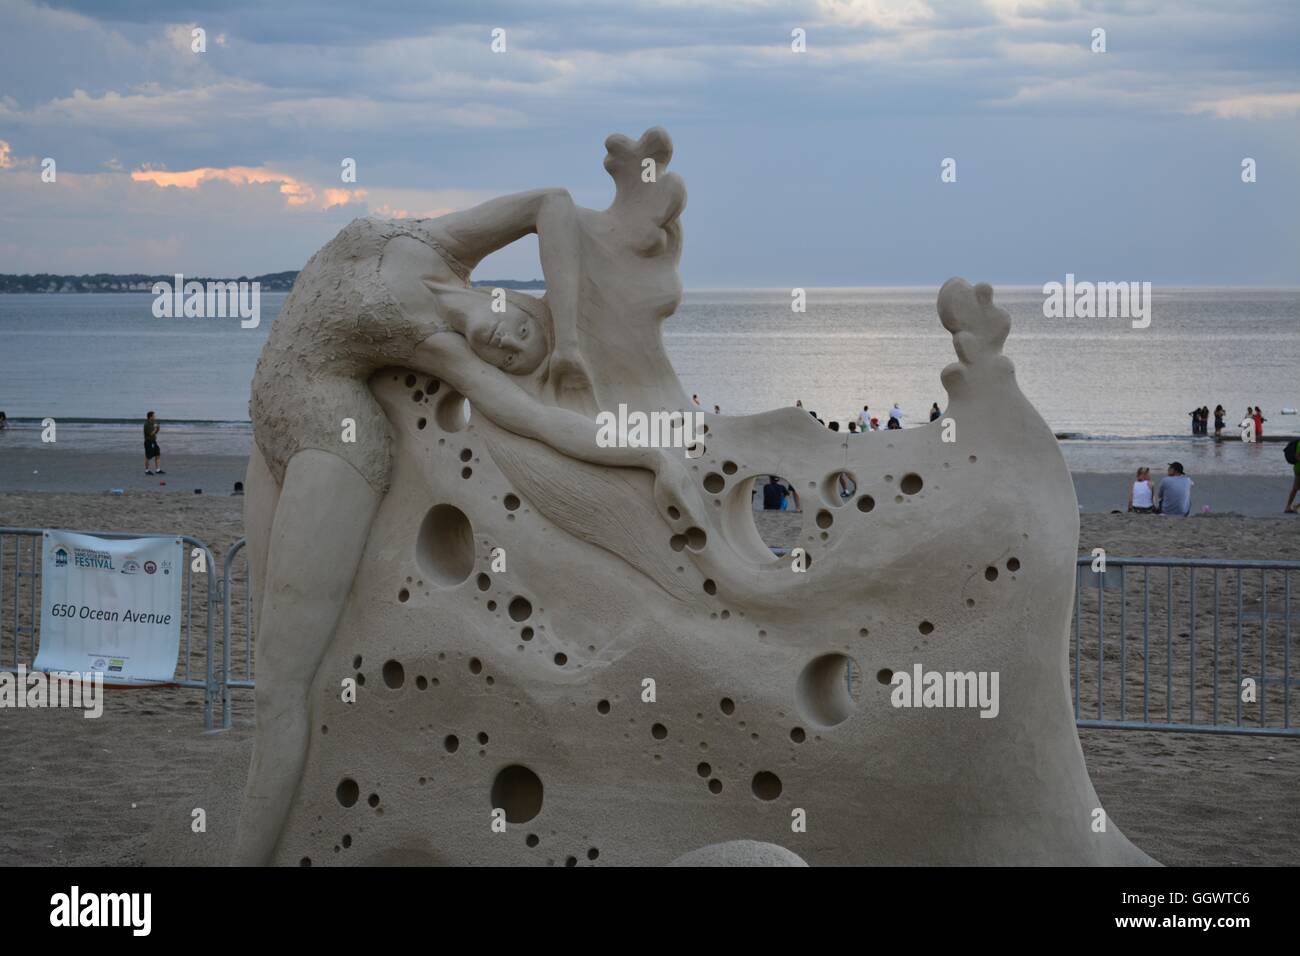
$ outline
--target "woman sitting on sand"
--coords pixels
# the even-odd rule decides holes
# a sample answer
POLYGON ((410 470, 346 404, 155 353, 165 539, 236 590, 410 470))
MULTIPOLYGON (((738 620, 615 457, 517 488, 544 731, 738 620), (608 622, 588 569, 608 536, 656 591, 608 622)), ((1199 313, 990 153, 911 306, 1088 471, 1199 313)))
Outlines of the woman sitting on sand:
POLYGON ((1141 467, 1137 470, 1136 478, 1131 487, 1128 511, 1151 514, 1155 512, 1153 486, 1150 477, 1150 471, 1148 467, 1141 467))
POLYGON ((468 398, 473 409, 507 430, 545 443, 563 454, 598 465, 645 468, 656 475, 654 495, 661 513, 696 514, 696 498, 682 455, 655 448, 598 448, 595 421, 533 397, 545 386, 555 397, 565 375, 584 385, 585 375, 568 357, 556 356, 551 308, 575 309, 579 267, 572 204, 564 191, 544 190, 504 198, 432 221, 355 220, 310 260, 272 327, 255 374, 250 409, 256 441, 247 476, 246 523, 255 588, 253 609, 257 647, 257 732, 233 861, 240 865, 265 864, 271 860, 303 769, 309 735, 309 691, 347 599, 376 512, 388 488, 391 462, 389 424, 367 383, 376 369, 399 365, 438 378, 468 398), (472 290, 469 273, 482 257, 536 231, 548 290, 547 299, 472 290))

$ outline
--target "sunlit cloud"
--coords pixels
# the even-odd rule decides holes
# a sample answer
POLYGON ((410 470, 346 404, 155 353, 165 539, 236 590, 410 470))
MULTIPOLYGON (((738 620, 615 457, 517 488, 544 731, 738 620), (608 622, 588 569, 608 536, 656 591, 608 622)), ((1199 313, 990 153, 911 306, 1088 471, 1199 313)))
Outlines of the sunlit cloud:
POLYGON ((1209 113, 1220 119, 1266 120, 1294 115, 1300 111, 1300 92, 1293 93, 1263 94, 1253 94, 1202 101, 1193 105, 1191 113, 1209 113))
POLYGON ((130 178, 137 182, 146 182, 164 188, 196 189, 203 183, 217 181, 239 185, 254 185, 277 184, 289 207, 314 205, 320 208, 329 208, 359 201, 365 197, 365 191, 326 188, 319 192, 311 185, 293 176, 263 167, 232 166, 228 167, 206 167, 182 171, 171 171, 149 168, 133 171, 130 178))

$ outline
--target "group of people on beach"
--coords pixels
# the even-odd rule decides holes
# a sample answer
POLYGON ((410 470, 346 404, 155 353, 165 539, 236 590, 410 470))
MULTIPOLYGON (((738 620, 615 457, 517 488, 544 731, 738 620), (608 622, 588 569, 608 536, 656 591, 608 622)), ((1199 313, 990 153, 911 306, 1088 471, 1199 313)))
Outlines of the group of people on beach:
MULTIPOLYGON (((872 415, 868 405, 864 404, 861 411, 855 416, 850 416, 847 423, 847 432, 855 434, 883 430, 894 430, 902 428, 903 412, 899 404, 895 402, 889 412, 885 425, 881 425, 878 417, 872 415)), ((840 431, 840 423, 836 420, 827 423, 810 409, 809 414, 820 424, 832 431, 840 431)), ((929 416, 929 421, 933 422, 941 417, 942 413, 937 403, 933 403, 929 416)), ((799 408, 804 407, 801 399, 796 399, 795 406, 799 408)))
MULTIPOLYGON (((1263 423, 1266 421, 1259 406, 1249 406, 1240 424, 1241 429, 1253 428, 1255 441, 1263 437, 1263 423)), ((1208 435, 1210 411, 1207 405, 1188 412, 1191 419, 1193 435, 1208 435)), ((1213 411, 1214 425, 1214 437, 1221 439, 1227 413, 1222 405, 1217 405, 1213 411)))

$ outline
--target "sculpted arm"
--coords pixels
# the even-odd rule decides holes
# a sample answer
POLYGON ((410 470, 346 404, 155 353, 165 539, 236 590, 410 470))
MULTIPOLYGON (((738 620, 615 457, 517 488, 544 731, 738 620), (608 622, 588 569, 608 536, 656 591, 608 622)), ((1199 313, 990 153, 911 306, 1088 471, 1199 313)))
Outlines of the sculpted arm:
POLYGON ((569 457, 599 466, 642 468, 655 474, 654 501, 671 525, 682 518, 697 526, 705 526, 699 495, 682 458, 665 449, 646 447, 601 447, 596 440, 598 426, 594 420, 563 408, 544 405, 534 400, 505 373, 479 359, 461 336, 450 331, 430 335, 416 350, 411 364, 415 369, 446 381, 496 424, 520 436, 535 439, 569 457))
POLYGON ((437 227, 443 232, 449 251, 471 270, 483 258, 530 233, 538 234, 541 264, 547 288, 547 303, 555 319, 558 355, 570 359, 577 356, 577 307, 580 282, 580 238, 575 205, 566 189, 536 190, 493 199, 467 210, 446 215, 436 220, 437 227))
POLYGON ((459 334, 448 332, 432 334, 416 349, 412 364, 417 370, 441 379, 451 385, 496 424, 516 434, 543 442, 566 455, 592 464, 617 467, 636 467, 657 471, 658 449, 601 447, 596 442, 597 422, 569 410, 540 404, 514 382, 513 377, 482 361, 459 334))

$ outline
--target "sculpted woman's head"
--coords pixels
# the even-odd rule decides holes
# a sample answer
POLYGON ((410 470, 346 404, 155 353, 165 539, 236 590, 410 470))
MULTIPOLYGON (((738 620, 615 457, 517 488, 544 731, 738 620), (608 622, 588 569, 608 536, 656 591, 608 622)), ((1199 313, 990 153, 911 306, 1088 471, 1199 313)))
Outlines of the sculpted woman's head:
POLYGON ((526 375, 540 367, 551 352, 551 326, 549 312, 544 301, 527 295, 505 292, 504 311, 494 311, 492 307, 496 297, 481 290, 466 290, 468 300, 461 303, 462 307, 450 311, 449 317, 480 359, 509 374, 526 375))

